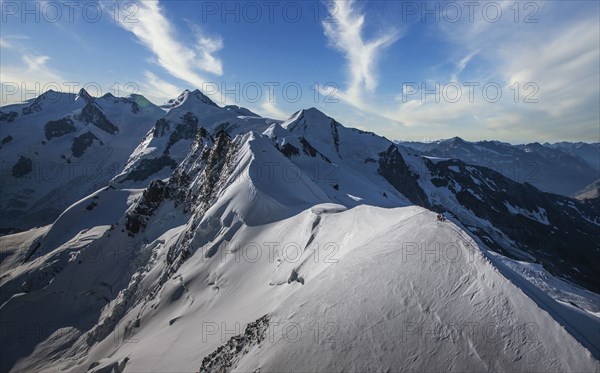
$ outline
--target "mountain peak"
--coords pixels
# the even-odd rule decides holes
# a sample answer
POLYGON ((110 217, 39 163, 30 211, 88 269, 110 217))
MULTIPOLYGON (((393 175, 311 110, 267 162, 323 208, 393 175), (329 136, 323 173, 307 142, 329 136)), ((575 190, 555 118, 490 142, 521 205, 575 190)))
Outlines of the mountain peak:
POLYGON ((302 109, 300 112, 307 116, 318 117, 327 118, 332 119, 324 113, 318 109, 314 107, 311 107, 307 109, 302 109))
POLYGON ((95 99, 83 88, 81 88, 78 93, 76 99, 76 100, 79 98, 83 99, 86 103, 91 103, 95 101, 95 99))
POLYGON ((218 107, 219 106, 215 103, 207 96, 201 91, 198 89, 192 90, 194 91, 190 91, 187 89, 181 94, 186 96, 187 97, 193 97, 203 103, 212 106, 218 107))
POLYGON ((203 104, 215 107, 220 107, 198 89, 191 91, 189 89, 185 89, 178 97, 170 100, 164 105, 161 106, 164 108, 171 109, 182 106, 184 103, 188 103, 192 102, 192 105, 199 102, 203 104))
POLYGON ((331 124, 334 120, 319 110, 313 107, 307 109, 303 109, 295 113, 282 124, 282 127, 291 130, 298 127, 302 125, 305 127, 309 126, 314 127, 320 127, 331 124))
POLYGON ((38 96, 34 101, 38 102, 47 100, 49 102, 57 102, 61 99, 65 98, 72 98, 73 94, 72 93, 68 93, 57 91, 50 89, 38 96))
POLYGON ((460 137, 456 136, 448 140, 450 143, 455 144, 464 144, 468 142, 466 141, 460 137))

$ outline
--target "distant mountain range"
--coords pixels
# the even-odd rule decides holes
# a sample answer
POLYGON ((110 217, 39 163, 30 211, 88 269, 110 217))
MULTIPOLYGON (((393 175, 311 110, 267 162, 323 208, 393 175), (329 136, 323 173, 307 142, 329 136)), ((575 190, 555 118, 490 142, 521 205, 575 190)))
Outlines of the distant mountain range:
POLYGON ((573 196, 591 183, 600 178, 600 143, 575 143, 563 142, 552 144, 546 143, 542 144, 538 143, 515 145, 497 141, 487 141, 469 142, 457 137, 450 139, 431 142, 396 142, 401 145, 415 150, 425 156, 444 158, 459 159, 470 164, 479 165, 490 168, 520 183, 530 183, 540 190, 568 196, 573 196))

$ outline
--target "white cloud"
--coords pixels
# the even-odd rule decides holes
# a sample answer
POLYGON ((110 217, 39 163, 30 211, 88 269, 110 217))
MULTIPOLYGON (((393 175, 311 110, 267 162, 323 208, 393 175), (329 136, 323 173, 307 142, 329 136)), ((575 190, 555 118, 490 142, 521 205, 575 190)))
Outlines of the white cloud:
POLYGON ((29 36, 21 34, 11 34, 9 35, 3 35, 0 39, 0 48, 13 49, 17 47, 18 47, 18 42, 23 40, 27 40, 30 39, 29 36), (16 41, 17 43, 14 42, 16 41))
POLYGON ((164 103, 170 99, 178 96, 183 90, 172 84, 160 78, 153 73, 145 70, 144 75, 146 78, 146 82, 142 84, 142 91, 145 96, 152 101, 158 104, 164 103))
MULTIPOLYGON (((519 23, 514 21, 514 1, 496 2, 502 7, 503 17, 499 23, 487 22, 481 15, 481 6, 473 22, 464 16, 459 23, 441 22, 424 25, 434 32, 428 34, 444 44, 450 55, 445 63, 429 67, 445 66, 440 76, 438 67, 431 71, 439 75, 416 78, 426 82, 429 89, 436 82, 443 84, 455 81, 463 87, 463 97, 457 102, 449 102, 442 97, 438 103, 428 94, 424 103, 420 92, 406 100, 400 100, 402 94, 390 103, 390 97, 380 96, 375 100, 368 100, 378 84, 373 72, 377 64, 377 53, 370 54, 366 45, 374 44, 378 53, 397 39, 397 34, 391 39, 382 36, 370 42, 364 42, 362 35, 365 19, 352 2, 338 2, 338 24, 324 24, 326 34, 332 45, 346 55, 350 80, 348 90, 336 93, 336 98, 370 116, 363 124, 389 137, 438 138, 460 135, 471 139, 492 138, 508 141, 557 140, 577 140, 598 141, 598 101, 600 94, 600 31, 597 25, 597 7, 578 10, 560 2, 529 2, 525 10, 522 4, 519 23), (481 90, 483 85, 490 82, 499 84, 502 90, 502 99, 495 103, 486 101, 481 90), (466 98, 468 89, 464 82, 475 82, 481 85, 475 89, 475 103, 466 98), (537 86, 540 90, 535 96, 539 103, 523 103, 524 98, 537 86), (519 82, 519 103, 514 102, 514 82, 519 82), (530 15, 539 22, 535 23, 522 22, 530 15), (528 82, 535 83, 525 89, 528 82), (447 62, 453 65, 449 70, 447 62)), ((350 124, 357 125, 356 120, 351 118, 350 124)))
POLYGON ((437 29, 440 40, 447 42, 457 57, 453 62, 455 69, 450 74, 450 81, 457 81, 461 85, 468 81, 481 84, 476 92, 476 102, 472 103, 463 98, 457 103, 446 102, 443 98, 438 104, 429 96, 424 104, 420 93, 405 103, 398 102, 393 109, 378 110, 384 117, 401 122, 420 134, 433 134, 437 138, 459 135, 515 141, 548 140, 577 140, 598 141, 598 101, 600 93, 600 36, 597 13, 583 11, 573 14, 564 14, 565 8, 558 2, 538 2, 538 23, 514 23, 513 14, 507 7, 512 6, 513 2, 501 2, 505 15, 502 22, 492 23, 476 17, 475 22, 465 22, 458 24, 441 23, 432 25, 437 29), (502 99, 496 103, 483 101, 480 87, 489 82, 498 83, 502 89, 502 99), (526 96, 533 93, 536 87, 540 89, 533 98, 538 99, 538 103, 523 103, 526 96), (465 70, 476 55, 478 64, 474 69, 465 70), (514 103, 516 86, 518 82, 518 103, 514 103))
POLYGON ((274 119, 285 119, 289 117, 289 114, 284 112, 283 110, 278 107, 274 101, 270 101, 265 99, 260 106, 261 115, 266 114, 264 115, 268 117, 274 119))
POLYGON ((0 48, 11 48, 13 47, 11 43, 6 39, 4 38, 0 38, 0 48))
POLYGON ((196 31, 197 41, 195 45, 189 46, 182 42, 176 33, 175 28, 164 15, 164 11, 161 7, 158 0, 145 0, 137 2, 139 9, 135 16, 136 22, 119 22, 120 26, 133 33, 142 44, 152 51, 156 58, 156 63, 163 68, 173 76, 190 84, 195 88, 201 87, 208 80, 203 76, 203 72, 209 73, 219 76, 223 74, 223 68, 221 60, 213 54, 224 47, 220 37, 211 38, 196 31))
POLYGON ((223 74, 222 64, 220 60, 213 56, 213 54, 223 48, 223 43, 221 38, 209 38, 201 36, 198 36, 198 50, 201 54, 201 58, 199 59, 198 63, 201 69, 211 72, 219 76, 223 74))
POLYGON ((501 58, 499 66, 508 84, 520 83, 522 97, 532 92, 524 89, 524 82, 534 82, 539 88, 539 94, 536 95, 539 100, 539 108, 554 117, 561 117, 568 118, 583 106, 589 105, 591 100, 598 101, 594 97, 600 90, 600 34, 597 17, 591 17, 587 19, 580 19, 574 23, 563 26, 539 36, 510 45, 502 45, 498 52, 501 58), (519 48, 520 53, 514 53, 515 48, 519 48))
POLYGON ((456 69, 453 73, 450 79, 451 81, 456 82, 459 80, 458 76, 460 75, 467 66, 470 61, 480 52, 478 51, 472 51, 468 53, 462 58, 456 62, 456 69))
POLYGON ((373 93, 378 84, 376 69, 381 52, 395 42, 400 36, 400 32, 396 29, 387 30, 371 40, 365 40, 363 36, 365 17, 356 7, 354 0, 347 1, 336 0, 332 16, 336 22, 323 21, 324 32, 331 45, 344 54, 348 64, 348 75, 349 79, 348 86, 345 91, 339 92, 339 98, 359 108, 364 106, 364 92, 373 93))
POLYGON ((2 65, 0 69, 1 75, 2 91, 2 99, 0 103, 2 105, 24 101, 33 98, 50 89, 59 90, 65 89, 64 83, 68 81, 61 76, 61 74, 48 65, 49 57, 45 55, 27 54, 21 56, 22 65, 17 66, 11 65, 2 65))

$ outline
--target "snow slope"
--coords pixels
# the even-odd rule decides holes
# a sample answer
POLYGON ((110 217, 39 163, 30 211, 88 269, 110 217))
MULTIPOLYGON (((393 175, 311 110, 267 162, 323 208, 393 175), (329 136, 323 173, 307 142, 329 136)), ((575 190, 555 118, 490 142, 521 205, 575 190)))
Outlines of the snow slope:
MULTIPOLYGON (((454 224, 436 222, 435 214, 418 207, 389 209, 361 206, 348 210, 338 205, 327 204, 315 206, 285 220, 258 226, 242 225, 213 258, 207 258, 202 249, 196 252, 163 287, 155 298, 141 302, 129 311, 110 335, 91 349, 86 359, 78 360, 65 357, 47 366, 47 359, 31 359, 14 368, 29 370, 68 367, 75 372, 97 363, 97 369, 126 361, 126 371, 171 372, 196 371, 204 358, 234 335, 243 334, 245 325, 266 314, 270 315, 267 337, 262 345, 253 347, 244 355, 233 358, 235 371, 361 371, 372 370, 465 371, 498 370, 523 371, 599 371, 598 362, 548 314, 496 270, 473 241, 454 224), (361 228, 367 224, 374 228, 366 232, 361 228), (272 250, 266 243, 278 243, 272 250)), ((174 228, 149 245, 161 257, 180 230, 174 228)), ((151 290, 162 261, 157 260, 140 282, 142 289, 151 290)), ((3 314, 11 315, 11 308, 3 305, 3 314)), ((37 353, 48 352, 38 348, 37 353)))
POLYGON ((108 185, 71 204, 51 226, 0 238, 8 248, 0 284, 0 310, 4 327, 0 361, 1 371, 137 372, 238 371, 600 371, 600 325, 598 295, 580 288, 566 277, 581 271, 573 280, 594 284, 593 272, 585 266, 594 238, 586 236, 599 224, 593 207, 512 182, 490 170, 448 160, 431 161, 399 147, 377 135, 345 127, 316 109, 302 110, 283 123, 255 117, 249 122, 242 108, 219 108, 198 92, 186 92, 166 105, 168 122, 158 121, 130 158, 125 170, 108 185), (581 257, 571 257, 550 244, 545 252, 529 241, 557 240, 552 236, 579 239, 581 257), (243 118, 226 132, 218 121, 230 111, 243 118), (165 155, 175 166, 143 168, 165 155), (526 262, 548 257, 576 269, 555 268, 549 258, 536 265, 526 262), (435 213, 444 213, 449 220, 440 223, 435 213), (128 176, 143 171, 145 177, 138 180, 128 176), (564 277, 559 279, 548 273, 547 267, 564 277))
POLYGON ((144 135, 165 112, 141 96, 135 95, 119 99, 109 94, 95 99, 82 89, 78 95, 49 91, 40 96, 25 103, 2 107, 2 113, 14 113, 14 117, 0 119, 0 127, 3 139, 0 151, 3 163, 0 186, 3 192, 0 201, 3 213, 0 219, 0 228, 6 231, 13 229, 22 230, 51 223, 71 204, 105 186, 122 168, 127 158, 139 143, 144 135))
POLYGON ((199 128, 204 128, 204 133, 198 134, 208 142, 212 141, 211 136, 221 131, 227 131, 231 136, 252 130, 263 130, 277 121, 259 116, 246 109, 235 106, 220 107, 198 90, 192 91, 186 90, 175 99, 170 100, 168 104, 163 106, 168 111, 147 134, 129 158, 122 171, 114 178, 113 182, 127 182, 146 186, 146 180, 169 177, 172 171, 184 158, 193 144, 199 128))

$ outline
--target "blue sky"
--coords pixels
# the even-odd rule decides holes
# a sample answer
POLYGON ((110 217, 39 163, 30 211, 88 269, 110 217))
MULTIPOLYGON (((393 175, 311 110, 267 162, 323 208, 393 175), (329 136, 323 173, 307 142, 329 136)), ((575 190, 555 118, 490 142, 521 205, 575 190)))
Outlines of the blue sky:
POLYGON ((373 131, 393 139, 428 140, 458 136, 471 140, 492 139, 514 142, 575 140, 600 142, 600 13, 598 1, 324 1, 100 1, 59 1, 29 2, 1 0, 1 54, 2 104, 30 98, 46 88, 65 91, 84 86, 94 95, 109 92, 123 96, 134 90, 159 104, 187 89, 202 88, 216 103, 244 105, 262 115, 284 119, 300 108, 315 106, 346 125, 373 131))

